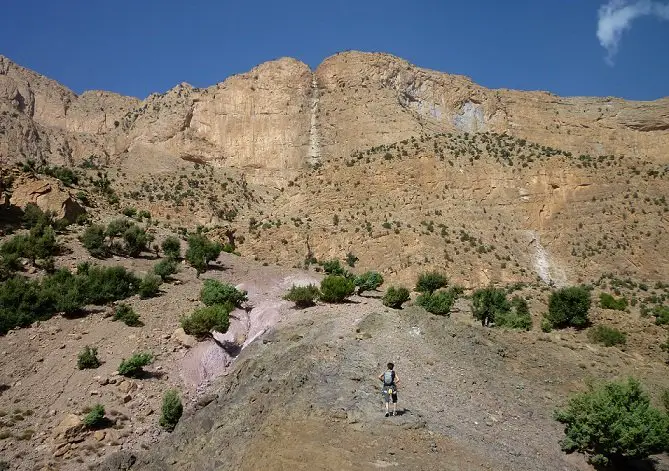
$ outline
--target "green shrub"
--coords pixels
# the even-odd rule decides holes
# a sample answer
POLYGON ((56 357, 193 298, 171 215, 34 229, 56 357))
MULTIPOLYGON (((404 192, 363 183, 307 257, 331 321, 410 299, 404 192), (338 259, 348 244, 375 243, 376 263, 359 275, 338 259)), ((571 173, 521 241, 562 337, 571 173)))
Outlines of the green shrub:
POLYGON ((347 278, 352 277, 351 273, 343 267, 338 259, 335 259, 327 261, 321 263, 324 272, 329 275, 342 276, 347 278))
POLYGON ((359 294, 365 291, 371 291, 376 290, 383 284, 384 280, 382 275, 377 272, 373 271, 368 271, 361 275, 355 277, 354 281, 355 285, 358 289, 358 294, 359 294))
POLYGON ((402 286, 398 287, 390 286, 386 291, 382 299, 383 305, 396 309, 401 309, 402 304, 410 299, 410 294, 408 289, 402 286))
POLYGON ((314 285, 310 284, 306 286, 297 286, 293 285, 287 294, 282 298, 285 300, 294 302, 296 307, 300 309, 316 305, 315 301, 320 295, 319 289, 314 285))
POLYGON ((118 368, 119 374, 129 377, 138 377, 143 371, 143 367, 153 363, 153 355, 147 352, 148 353, 142 353, 134 354, 128 359, 123 359, 118 368))
POLYGON ((119 320, 123 322, 128 326, 133 327, 138 326, 142 326, 143 324, 140 320, 139 316, 132 308, 132 307, 125 303, 120 303, 116 308, 114 313, 113 320, 115 321, 119 320))
POLYGON ((162 278, 157 275, 149 273, 142 279, 138 287, 138 291, 140 298, 144 299, 154 297, 159 293, 162 282, 162 278))
POLYGON ((177 237, 173 236, 169 236, 162 242, 161 247, 166 257, 175 260, 179 259, 181 255, 181 242, 177 237))
POLYGON ((28 203, 24 210, 22 219, 23 223, 27 228, 31 228, 37 225, 50 225, 52 222, 52 215, 44 212, 34 203, 28 203))
POLYGON ((104 426, 106 422, 104 406, 100 404, 96 404, 88 414, 84 417, 83 421, 84 425, 89 428, 96 428, 104 426))
POLYGON ((98 368, 101 364, 97 356, 97 348, 86 345, 79 353, 77 363, 78 369, 93 369, 98 368))
POLYGON ((560 289, 552 293, 549 299, 548 313, 547 318, 551 323, 554 328, 561 328, 571 326, 582 328, 587 326, 589 322, 588 313, 591 302, 590 291, 584 287, 580 286, 574 286, 560 289))
POLYGON ((651 314, 655 316, 655 325, 665 325, 669 324, 669 306, 656 306, 651 310, 651 314))
POLYGON ((139 287, 140 281, 135 275, 121 266, 103 267, 94 266, 89 268, 85 275, 76 274, 85 290, 86 298, 86 304, 91 304, 102 305, 114 301, 127 298, 136 293, 139 287))
POLYGON ((665 411, 665 413, 669 413, 669 389, 664 389, 661 395, 661 401, 665 411))
POLYGON ((348 252, 346 256, 346 262, 349 267, 354 268, 356 263, 356 262, 360 259, 351 252, 348 252))
POLYGON ((248 300, 246 291, 239 290, 234 286, 230 284, 211 279, 206 279, 200 293, 200 297, 203 303, 208 306, 219 304, 224 304, 229 303, 237 307, 241 307, 242 303, 248 300))
POLYGON ((608 347, 618 345, 624 345, 626 342, 626 334, 614 328, 609 327, 607 326, 599 325, 592 328, 588 331, 588 338, 593 342, 600 343, 608 347))
POLYGON ((499 311, 495 313, 494 322, 495 327, 503 327, 524 330, 530 330, 532 327, 532 320, 526 300, 516 295, 511 301, 509 310, 503 311, 499 311))
POLYGON ((541 328, 542 332, 546 333, 550 333, 553 329, 553 325, 550 320, 546 317, 545 313, 543 318, 542 316, 541 328))
POLYGON ((610 382, 597 387, 591 387, 588 392, 577 394, 569 400, 567 407, 555 412, 555 419, 565 424, 565 437, 561 442, 562 449, 568 453, 576 451, 586 454, 591 463, 600 465, 646 458, 650 455, 663 452, 669 447, 669 419, 667 415, 650 406, 650 399, 637 380, 630 378, 625 382, 610 382))
POLYGON ((59 311, 68 314, 78 311, 88 304, 100 305, 129 297, 137 291, 139 280, 123 267, 93 267, 88 264, 83 264, 78 267, 76 275, 63 268, 50 275, 44 277, 41 281, 28 279, 21 276, 13 276, 0 284, 0 334, 4 334, 10 329, 27 326, 37 320, 47 320, 59 311))
POLYGON ((321 293, 320 298, 322 301, 330 303, 340 303, 344 301, 355 292, 355 285, 353 280, 342 276, 331 275, 326 277, 321 281, 320 288, 321 293))
POLYGON ((132 207, 127 207, 123 210, 123 214, 128 217, 136 217, 134 216, 138 213, 137 212, 136 208, 132 207))
POLYGON ((628 307, 628 303, 626 298, 622 297, 618 299, 607 293, 601 293, 599 298, 600 302, 600 308, 607 309, 623 311, 628 307))
POLYGON ((498 316, 503 316, 511 310, 511 306, 506 296, 506 291, 500 288, 486 287, 475 291, 472 296, 472 313, 475 319, 481 322, 483 327, 491 323, 495 323, 498 316))
POLYGON ((164 281, 168 281, 172 276, 178 272, 178 267, 177 263, 174 259, 170 258, 166 258, 158 262, 154 267, 154 273, 160 277, 164 281))
POLYGON ((229 325, 229 314, 235 308, 231 303, 225 304, 217 304, 196 310, 192 314, 181 319, 181 326, 187 334, 192 335, 199 338, 203 338, 209 336, 212 330, 222 333, 227 332, 229 325))
POLYGON ((149 234, 145 230, 134 224, 131 224, 123 233, 123 239, 124 241, 123 252, 131 257, 137 257, 143 252, 148 251, 148 247, 153 239, 153 236, 149 234))
POLYGON ((151 219, 151 213, 147 210, 140 210, 137 215, 137 217, 139 220, 146 219, 151 219))
POLYGON ((201 234, 194 234, 189 237, 188 242, 188 248, 186 252, 185 257, 189 264, 196 269, 198 276, 207 270, 209 262, 216 259, 220 254, 222 248, 220 244, 212 242, 205 236, 201 234))
POLYGON ((98 258, 103 258, 109 256, 109 250, 105 242, 105 230, 104 226, 94 224, 87 227, 80 238, 82 245, 87 249, 91 256, 98 258))
POLYGON ((427 311, 433 314, 446 316, 450 315, 451 308, 461 293, 460 289, 456 287, 452 287, 445 291, 440 291, 431 293, 425 292, 420 295, 416 298, 416 304, 422 307, 427 311))
POLYGON ((427 293, 431 294, 438 289, 445 287, 448 283, 447 277, 440 273, 436 272, 428 272, 424 273, 421 273, 418 278, 415 289, 415 291, 423 293, 427 293))
POLYGON ((64 184, 69 187, 71 187, 79 182, 79 176, 76 172, 69 168, 60 166, 55 166, 51 167, 44 167, 41 171, 45 174, 51 176, 60 180, 64 184))
POLYGON ((176 426, 183 413, 183 406, 177 391, 173 389, 167 390, 163 396, 161 416, 159 422, 160 426, 171 432, 176 426))

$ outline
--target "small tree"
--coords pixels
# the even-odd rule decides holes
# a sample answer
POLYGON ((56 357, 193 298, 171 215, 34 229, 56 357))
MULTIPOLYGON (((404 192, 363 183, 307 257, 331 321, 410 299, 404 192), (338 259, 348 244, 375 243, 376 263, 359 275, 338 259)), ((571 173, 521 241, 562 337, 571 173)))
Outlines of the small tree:
POLYGON ((591 302, 590 291, 584 287, 580 286, 574 286, 560 289, 552 293, 549 299, 548 313, 546 317, 551 323, 553 327, 558 328, 573 326, 579 328, 583 328, 589 323, 588 314, 591 302))
POLYGON ((98 258, 105 258, 108 254, 108 249, 105 243, 105 229, 103 226, 94 224, 86 228, 80 239, 83 246, 87 249, 91 256, 98 258))
POLYGON ((138 377, 143 371, 143 367, 153 363, 153 355, 147 352, 145 353, 140 353, 134 354, 127 360, 123 359, 118 368, 119 374, 129 377, 138 377))
POLYGON ((427 272, 419 275, 418 279, 416 284, 415 291, 423 293, 427 293, 431 294, 438 289, 445 287, 448 283, 447 277, 440 273, 436 272, 427 272))
POLYGON ((395 309, 401 309, 403 303, 410 299, 410 294, 408 289, 402 286, 398 287, 390 286, 386 291, 382 299, 382 303, 386 306, 395 309))
POLYGON ((511 301, 509 310, 505 311, 499 311, 495 313, 494 323, 495 327, 504 327, 523 330, 530 330, 532 327, 532 320, 526 300, 516 295, 511 301))
POLYGON ((171 258, 166 258, 158 262, 154 267, 154 273, 160 277, 164 282, 170 280, 172 275, 178 273, 178 266, 175 260, 171 258))
POLYGON ((102 427, 106 423, 105 412, 104 406, 100 404, 96 404, 84 418, 83 421, 84 425, 89 428, 97 428, 102 427))
POLYGON ((97 348, 86 345, 79 353, 77 363, 78 369, 94 369, 99 367, 101 363, 97 356, 97 348))
POLYGON ((357 287, 358 293, 359 294, 365 291, 370 291, 375 290, 383 284, 384 280, 381 274, 377 272, 373 271, 368 271, 361 275, 355 277, 354 282, 357 287))
POLYGON ((181 257, 181 242, 177 237, 173 236, 169 236, 162 241, 161 247, 166 257, 170 259, 177 260, 181 257))
POLYGON ((159 425, 171 432, 176 426, 183 413, 183 406, 177 391, 173 389, 168 389, 163 396, 161 418, 160 416, 159 425))
POLYGON ((121 303, 116 307, 113 318, 114 321, 120 320, 130 327, 142 326, 143 324, 140 320, 139 316, 132 308, 132 307, 125 303, 121 303))
POLYGON ((225 304, 218 304, 196 310, 192 314, 181 319, 181 326, 187 334, 200 338, 204 338, 210 336, 212 330, 222 333, 228 332, 229 324, 229 314, 234 308, 233 304, 227 303, 225 304))
POLYGON ((162 283, 161 277, 154 274, 149 273, 140 282, 138 290, 140 298, 144 299, 154 297, 159 293, 160 287, 162 283))
POLYGON ((482 326, 486 326, 495 321, 497 314, 504 314, 510 310, 510 305, 504 290, 492 287, 487 287, 475 291, 472 296, 472 313, 475 319, 479 320, 482 324, 482 326))
POLYGON ((234 286, 228 283, 224 283, 211 279, 206 279, 200 293, 201 300, 205 305, 210 306, 218 304, 224 304, 229 303, 237 307, 241 307, 242 303, 248 300, 246 291, 240 291, 234 286))
POLYGON ((321 294, 320 297, 322 301, 330 303, 340 303, 344 301, 355 292, 355 285, 353 280, 342 276, 330 275, 325 278, 321 281, 320 290, 321 294))
POLYGON ((143 252, 148 250, 149 245, 153 239, 153 236, 135 224, 132 224, 123 232, 124 250, 127 255, 131 257, 137 257, 143 252))
POLYGON ((355 263, 360 259, 351 252, 348 252, 346 256, 346 262, 349 267, 353 268, 355 267, 355 263))
POLYGON ((288 293, 282 298, 285 300, 294 302, 296 307, 301 309, 316 305, 315 301, 320 295, 319 289, 314 285, 310 284, 306 286, 297 286, 293 285, 288 293))
POLYGON ((208 265, 210 261, 214 260, 219 256, 222 249, 221 245, 217 243, 211 242, 208 238, 201 234, 194 234, 188 238, 188 248, 186 252, 185 257, 189 264, 196 269, 198 276, 207 270, 208 265))
POLYGON ((555 419, 566 425, 565 437, 561 442, 562 449, 569 453, 576 451, 586 454, 591 463, 602 465, 639 459, 646 459, 649 455, 663 452, 669 445, 669 419, 666 414, 650 406, 650 400, 638 381, 630 378, 625 382, 610 382, 597 387, 590 387, 588 392, 578 394, 570 399, 566 408, 555 411, 555 419))

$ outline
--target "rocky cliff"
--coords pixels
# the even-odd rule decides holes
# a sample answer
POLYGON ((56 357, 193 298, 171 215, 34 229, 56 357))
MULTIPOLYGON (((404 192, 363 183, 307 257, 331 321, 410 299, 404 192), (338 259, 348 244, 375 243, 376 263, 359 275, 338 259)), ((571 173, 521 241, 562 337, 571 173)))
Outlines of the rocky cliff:
POLYGON ((30 158, 55 163, 76 163, 93 155, 110 162, 139 156, 149 158, 166 155, 220 165, 273 171, 299 169, 323 159, 343 157, 358 149, 388 144, 422 133, 495 131, 580 153, 642 155, 656 161, 668 161, 664 150, 669 143, 669 98, 648 102, 633 102, 612 98, 561 98, 546 92, 526 92, 484 89, 465 77, 423 69, 388 54, 345 52, 326 59, 314 72, 297 60, 285 58, 265 63, 244 74, 236 75, 212 87, 200 90, 183 83, 162 94, 153 94, 143 100, 95 90, 77 95, 54 81, 19 66, 3 56, 0 61, 0 161, 7 163, 30 158))

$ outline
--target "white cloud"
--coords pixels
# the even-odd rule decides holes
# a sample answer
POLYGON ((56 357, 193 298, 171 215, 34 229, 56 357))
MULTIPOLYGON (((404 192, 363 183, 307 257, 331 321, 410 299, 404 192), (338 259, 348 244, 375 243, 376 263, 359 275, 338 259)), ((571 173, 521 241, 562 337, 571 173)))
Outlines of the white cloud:
POLYGON ((613 59, 618 51, 622 35, 624 31, 630 29, 633 21, 637 18, 643 16, 654 16, 662 19, 669 20, 669 4, 664 4, 650 0, 638 0, 632 4, 626 0, 611 0, 606 4, 601 6, 598 12, 598 21, 597 36, 601 45, 607 50, 606 62, 613 66, 613 59))

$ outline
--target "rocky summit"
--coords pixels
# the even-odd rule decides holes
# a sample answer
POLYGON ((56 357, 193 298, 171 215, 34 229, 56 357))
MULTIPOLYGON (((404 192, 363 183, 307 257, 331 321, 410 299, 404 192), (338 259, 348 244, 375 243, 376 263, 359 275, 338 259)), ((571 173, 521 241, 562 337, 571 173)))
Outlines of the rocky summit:
MULTIPOLYGON (((101 91, 75 92, 0 55, 0 280, 5 293, 39 281, 88 276, 91 265, 123 267, 147 280, 171 235, 187 241, 199 233, 223 245, 225 253, 196 269, 190 257, 171 259, 174 269, 149 296, 140 288, 119 298, 72 307, 27 296, 20 308, 41 303, 35 318, 4 314, 0 344, 0 469, 96 469, 115 470, 314 469, 591 470, 585 457, 560 450, 564 426, 554 420, 553 411, 592 382, 629 376, 640 379, 657 405, 669 383, 665 349, 669 290, 669 97, 643 103, 616 98, 559 97, 549 92, 484 89, 466 77, 421 68, 392 55, 349 51, 325 59, 315 70, 295 59, 280 58, 201 90, 186 83, 142 99, 101 91), (334 259, 356 276, 373 269, 386 281, 380 289, 353 293, 345 303, 324 303, 297 310, 284 296, 293 285, 319 284, 334 259), (247 290, 248 301, 231 311, 227 330, 202 337, 186 334, 182 319, 204 304, 201 294, 206 278, 247 290), (472 315, 475 290, 493 286, 527 301, 529 331, 482 326, 472 315), (402 310, 393 309, 380 299, 390 285, 414 288, 419 274, 439 272, 460 288, 450 309, 435 316, 415 292, 402 310), (592 294, 589 325, 552 330, 545 323, 552 292, 579 284, 592 294), (388 360, 395 361, 401 378, 399 415, 386 418, 382 413, 378 377, 388 360), (184 399, 185 413, 173 432, 159 425, 162 395, 170 387, 184 399), (119 361, 141 351, 152 351, 154 363, 143 376, 127 378, 119 372, 119 361), (101 360, 96 370, 77 369, 77 353, 85 346, 96 346, 101 360), (589 332, 601 325, 618 329, 626 340, 606 347, 589 332), (140 324, 114 322, 121 298, 140 315, 140 324), (84 422, 96 404, 106 405, 107 421, 92 427, 84 422), (37 212, 50 214, 53 231, 30 221, 37 212), (40 244, 42 252, 27 250, 11 237, 40 244), (91 251, 93 227, 106 251, 91 251), (149 235, 135 252, 138 234, 149 235)), ((669 469, 663 455, 655 455, 655 469, 669 469)), ((2 303, 16 302, 16 297, 0 295, 2 303)))

